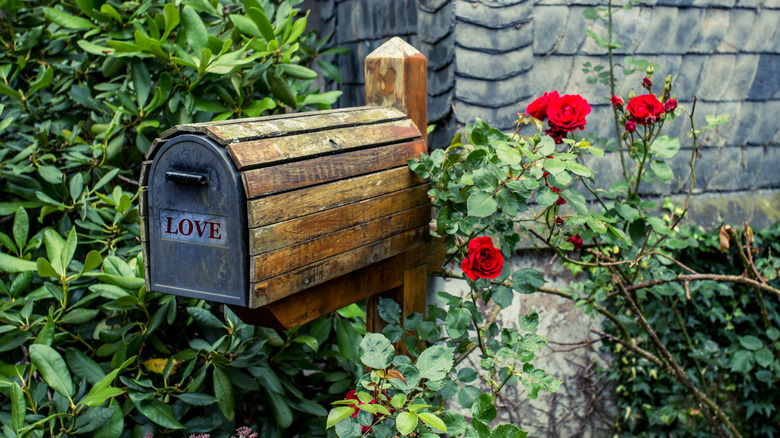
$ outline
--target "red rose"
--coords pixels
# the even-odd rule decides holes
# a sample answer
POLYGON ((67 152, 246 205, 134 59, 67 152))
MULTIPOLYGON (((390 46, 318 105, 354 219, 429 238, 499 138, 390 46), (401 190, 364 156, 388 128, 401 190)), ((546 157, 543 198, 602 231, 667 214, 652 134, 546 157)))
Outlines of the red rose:
MULTIPOLYGON (((346 394, 345 399, 350 400, 357 400, 357 404, 364 404, 359 399, 356 394, 356 390, 351 390, 346 394)), ((360 410, 357 405, 353 405, 354 411, 351 417, 353 418, 357 418, 358 413, 360 410)), ((360 425, 363 433, 371 431, 372 427, 360 425)), ((378 419, 379 414, 374 414, 374 420, 378 419)), ((372 404, 376 403, 376 401, 372 399, 368 404, 372 404)))
POLYGON ((550 102, 547 111, 550 125, 559 130, 567 132, 572 132, 578 129, 583 129, 586 124, 585 118, 591 111, 591 107, 585 99, 578 95, 565 95, 550 102))
POLYGON ((629 100, 627 107, 628 112, 629 112, 637 124, 645 125, 657 119, 664 113, 664 107, 655 95, 651 94, 647 94, 645 95, 637 96, 629 100))
POLYGON ((575 250, 581 249, 583 245, 583 241, 581 237, 577 234, 576 234, 572 236, 567 240, 567 241, 572 243, 574 247, 575 250))
POLYGON ((462 261, 461 268, 468 278, 475 281, 479 278, 488 278, 492 279, 498 277, 501 273, 504 261, 501 252, 496 249, 493 245, 492 239, 486 235, 472 239, 469 243, 468 257, 462 261))
POLYGON ((550 92, 552 93, 545 92, 544 95, 538 98, 528 105, 526 109, 526 114, 530 115, 540 120, 546 120, 547 115, 548 106, 550 102, 559 98, 558 92, 556 91, 550 92))
POLYGON ((623 99, 615 95, 613 95, 610 100, 611 103, 613 107, 620 109, 623 107, 624 103, 623 99))
POLYGON ((678 106, 678 102, 673 98, 669 98, 664 105, 664 108, 666 112, 670 112, 674 111, 677 107, 678 106))

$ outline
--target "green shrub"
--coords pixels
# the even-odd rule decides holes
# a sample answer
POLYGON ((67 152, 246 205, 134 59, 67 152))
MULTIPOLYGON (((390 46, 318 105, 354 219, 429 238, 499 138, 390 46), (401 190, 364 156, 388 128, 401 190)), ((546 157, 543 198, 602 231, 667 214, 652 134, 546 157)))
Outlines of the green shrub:
POLYGON ((300 1, 193 1, 184 3, 149 0, 134 2, 80 0, 28 2, 9 0, 0 2, 0 181, 4 195, 0 207, 0 353, 0 424, 6 437, 81 435, 112 437, 234 431, 237 425, 253 425, 265 436, 283 436, 305 430, 327 411, 318 402, 332 385, 354 377, 356 366, 336 347, 330 348, 334 324, 357 337, 364 326, 357 313, 335 315, 286 333, 243 325, 229 310, 203 302, 146 292, 139 241, 137 178, 144 153, 158 133, 176 124, 331 107, 341 92, 320 93, 322 81, 311 67, 315 62, 331 79, 341 80, 331 64, 316 58, 343 50, 323 48, 328 40, 306 30, 306 15, 295 7, 300 1), (303 382, 301 370, 318 371, 326 361, 348 372, 327 377, 321 372, 303 382))

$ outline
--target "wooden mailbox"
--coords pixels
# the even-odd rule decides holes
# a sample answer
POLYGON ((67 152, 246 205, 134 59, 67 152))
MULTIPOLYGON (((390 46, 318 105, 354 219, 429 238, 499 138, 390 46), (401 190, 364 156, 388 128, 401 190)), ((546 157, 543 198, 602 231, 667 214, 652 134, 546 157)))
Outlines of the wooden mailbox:
MULTIPOLYGON (((407 160, 427 151, 425 135, 426 112, 425 57, 396 37, 369 56, 366 62, 367 106, 363 107, 177 126, 163 133, 149 149, 141 174, 143 245, 148 290, 201 298, 229 304, 244 321, 279 328, 291 328, 358 300, 382 293, 399 301, 407 313, 424 311, 426 266, 430 253, 428 224, 430 220, 429 185, 407 169, 407 160)), ((369 319, 376 318, 369 309, 369 319)))

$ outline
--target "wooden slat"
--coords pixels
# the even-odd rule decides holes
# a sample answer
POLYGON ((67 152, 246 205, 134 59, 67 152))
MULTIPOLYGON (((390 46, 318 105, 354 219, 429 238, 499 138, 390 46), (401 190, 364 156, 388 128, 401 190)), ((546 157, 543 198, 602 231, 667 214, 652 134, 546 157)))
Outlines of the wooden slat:
POLYGON ((148 189, 146 186, 142 186, 141 190, 139 194, 139 215, 145 218, 148 214, 148 189))
POLYGON ((320 237, 389 215, 420 206, 428 204, 429 200, 427 194, 430 185, 426 184, 408 189, 298 218, 250 230, 250 254, 255 255, 279 249, 305 241, 320 237))
POLYGON ((307 117, 290 117, 274 119, 254 120, 239 120, 232 124, 218 125, 213 124, 204 128, 203 132, 221 144, 226 145, 232 143, 317 131, 321 130, 364 125, 404 119, 407 117, 403 113, 393 108, 377 107, 366 107, 360 110, 345 112, 313 113, 307 117))
POLYGON ((379 196, 422 184, 426 182, 407 167, 402 167, 347 179, 252 200, 248 202, 248 220, 249 228, 254 228, 295 218, 379 196))
POLYGON ((404 165, 408 159, 419 157, 426 147, 424 139, 396 145, 384 146, 328 156, 271 167, 249 170, 242 173, 247 196, 250 199, 265 195, 304 187, 374 172, 404 165))
POLYGON ((253 122, 259 122, 284 118, 289 118, 310 117, 317 114, 330 114, 344 112, 359 111, 367 108, 365 107, 355 107, 313 112, 304 112, 288 114, 282 114, 263 116, 251 118, 233 119, 226 120, 186 124, 172 127, 160 134, 160 138, 166 138, 185 133, 203 133, 206 127, 213 126, 226 125, 253 122))
POLYGON ((352 127, 321 131, 283 137, 258 140, 240 143, 234 143, 227 146, 227 150, 239 170, 244 170, 274 164, 280 164, 284 162, 305 157, 342 152, 352 149, 406 141, 421 137, 420 132, 412 121, 407 119, 399 121, 364 126, 358 129, 352 127))
POLYGON ((322 283, 326 281, 424 244, 428 233, 428 226, 417 228, 329 258, 262 282, 252 283, 250 288, 249 307, 258 307, 273 302, 302 290, 322 283))
POLYGON ((145 161, 152 161, 159 150, 165 143, 167 141, 160 138, 156 138, 151 144, 145 155, 145 161))
POLYGON ((430 221, 431 215, 430 206, 426 205, 405 211, 368 222, 334 233, 275 251, 253 257, 250 266, 250 275, 251 281, 261 281, 338 254, 405 231, 425 225, 430 221))
POLYGON ((418 247, 307 289, 259 308, 241 307, 230 305, 231 309, 246 323, 281 329, 290 329, 301 325, 355 302, 403 285, 405 271, 426 261, 430 254, 431 244, 418 247))

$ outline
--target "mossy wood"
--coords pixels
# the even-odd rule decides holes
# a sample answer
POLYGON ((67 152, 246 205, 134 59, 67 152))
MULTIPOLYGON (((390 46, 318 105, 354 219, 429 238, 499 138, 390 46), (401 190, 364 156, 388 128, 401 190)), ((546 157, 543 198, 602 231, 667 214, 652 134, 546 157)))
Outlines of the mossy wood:
POLYGON ((425 57, 402 41, 395 38, 376 51, 389 55, 367 59, 367 107, 183 125, 166 131, 151 145, 141 171, 142 240, 148 290, 162 291, 227 303, 246 321, 281 328, 291 328, 343 306, 378 293, 392 291, 405 313, 425 311, 425 287, 418 274, 425 271, 432 253, 427 225, 430 220, 429 185, 407 168, 407 160, 426 152, 425 125, 425 57), (240 240, 240 253, 235 259, 230 249, 190 236, 209 234, 211 238, 224 236, 240 240), (202 169, 212 155, 230 163, 226 178, 202 169), (234 198, 229 183, 235 175, 239 202, 234 211, 222 200, 234 198), (186 145, 187 164, 176 164, 176 150, 186 145), (175 206, 178 197, 195 200, 181 212, 175 206), (214 270, 213 278, 199 277, 197 270, 214 270), (159 283, 163 278, 188 284, 182 286, 159 283), (229 229, 221 218, 237 216, 229 229), (222 206, 220 211, 209 211, 208 201, 222 206), (155 193, 170 189, 170 194, 155 193))

